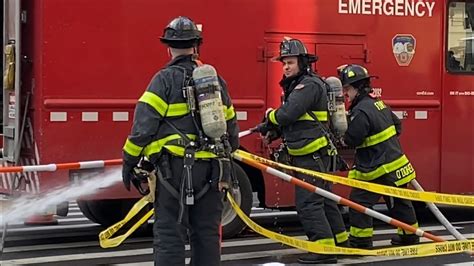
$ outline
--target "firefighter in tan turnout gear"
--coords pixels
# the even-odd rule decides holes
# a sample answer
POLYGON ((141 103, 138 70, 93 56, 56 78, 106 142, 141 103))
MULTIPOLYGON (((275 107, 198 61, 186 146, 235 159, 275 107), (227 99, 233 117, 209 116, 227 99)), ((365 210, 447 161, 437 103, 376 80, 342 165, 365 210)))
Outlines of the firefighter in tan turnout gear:
POLYGON ((192 20, 186 17, 177 17, 171 21, 164 31, 161 41, 168 46, 172 58, 170 62, 155 75, 136 106, 132 130, 123 148, 123 181, 128 190, 131 182, 139 188, 133 172, 144 156, 155 166, 158 180, 154 205, 155 219, 153 228, 154 236, 154 257, 155 265, 185 265, 185 245, 189 236, 191 251, 191 265, 211 266, 220 264, 219 228, 221 219, 223 193, 221 188, 230 186, 232 165, 229 154, 239 147, 238 127, 234 110, 225 83, 216 73, 215 69, 209 65, 202 65, 197 59, 198 48, 202 41, 201 33, 192 20))
MULTIPOLYGON (((281 106, 275 110, 268 111, 264 122, 256 128, 264 136, 278 136, 280 131, 289 155, 291 164, 295 166, 327 173, 331 167, 329 152, 331 152, 330 140, 327 136, 328 109, 327 96, 327 86, 312 70, 310 65, 316 61, 316 56, 308 53, 306 48, 300 40, 287 38, 281 42, 278 60, 282 62, 284 74, 280 84, 284 93, 284 100, 281 106)), ((348 236, 341 214, 336 203, 319 195, 296 186, 295 191, 296 208, 305 232, 309 240, 328 245, 338 245, 343 246, 347 244, 348 236)), ((337 258, 333 255, 326 255, 309 253, 302 256, 297 260, 301 263, 337 263, 337 258)), ((331 192, 331 183, 321 179, 302 174, 297 174, 298 178, 331 192)))
MULTIPOLYGON (((345 93, 351 104, 349 110, 349 125, 344 137, 345 144, 356 148, 355 160, 353 168, 347 177, 389 186, 406 187, 409 182, 416 177, 415 170, 402 150, 398 137, 401 133, 401 123, 399 119, 383 101, 373 96, 370 81, 371 77, 366 69, 359 65, 345 65, 338 68, 340 77, 345 93)), ((350 246, 358 248, 365 248, 372 247, 373 225, 371 217, 351 209, 350 214, 350 246)), ((385 197, 388 208, 393 217, 414 226, 419 227, 411 201, 399 198, 385 197)), ((351 200, 369 208, 378 202, 381 195, 357 188, 353 188, 350 195, 351 200)), ((392 238, 392 245, 407 245, 419 243, 419 236, 398 227, 398 235, 392 238)))

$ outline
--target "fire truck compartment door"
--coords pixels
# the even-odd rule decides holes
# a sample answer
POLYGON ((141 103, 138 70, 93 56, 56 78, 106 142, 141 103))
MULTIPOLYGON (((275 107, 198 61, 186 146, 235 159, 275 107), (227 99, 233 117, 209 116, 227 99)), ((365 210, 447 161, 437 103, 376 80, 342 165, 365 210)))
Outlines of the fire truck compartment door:
POLYGON ((316 65, 317 67, 317 71, 321 76, 326 77, 333 76, 337 76, 337 67, 346 64, 360 64, 365 65, 366 61, 368 61, 367 53, 365 49, 363 44, 334 44, 316 43, 316 54, 318 55, 319 59, 316 65))

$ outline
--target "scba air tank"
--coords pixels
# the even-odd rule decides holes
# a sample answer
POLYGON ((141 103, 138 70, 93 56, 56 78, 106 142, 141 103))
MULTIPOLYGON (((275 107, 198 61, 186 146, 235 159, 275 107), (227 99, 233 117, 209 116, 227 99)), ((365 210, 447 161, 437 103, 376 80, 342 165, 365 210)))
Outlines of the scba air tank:
POLYGON ((329 85, 328 98, 328 108, 332 125, 338 136, 342 136, 346 131, 348 126, 345 107, 343 90, 341 81, 336 77, 329 77, 324 81, 329 85))
POLYGON ((216 139, 221 137, 225 134, 227 127, 221 93, 221 88, 215 68, 210 65, 205 64, 194 69, 193 74, 193 78, 196 90, 196 96, 198 104, 202 127, 204 132, 208 137, 216 139))

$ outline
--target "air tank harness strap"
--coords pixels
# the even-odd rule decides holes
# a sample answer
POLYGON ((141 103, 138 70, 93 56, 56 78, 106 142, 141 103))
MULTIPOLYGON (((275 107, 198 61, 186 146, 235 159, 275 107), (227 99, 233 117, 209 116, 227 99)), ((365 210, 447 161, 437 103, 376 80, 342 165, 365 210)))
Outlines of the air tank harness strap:
MULTIPOLYGON (((192 142, 187 145, 186 145, 184 153, 184 159, 183 163, 184 171, 184 181, 186 185, 185 192, 185 201, 186 205, 193 205, 194 203, 194 194, 192 180, 192 168, 194 164, 195 160, 195 148, 192 142)), ((183 192, 182 190, 181 193, 183 192)))
MULTIPOLYGON (((216 181, 219 185, 219 183, 224 184, 223 190, 227 190, 231 188, 235 190, 237 186, 238 188, 238 181, 233 176, 233 168, 231 160, 229 158, 221 157, 219 158, 213 159, 212 166, 212 182, 216 181)), ((224 201, 226 201, 226 199, 224 196, 224 201)))
MULTIPOLYGON (((183 163, 184 168, 183 171, 183 178, 180 189, 179 193, 168 183, 169 186, 163 185, 172 195, 178 194, 178 198, 180 207, 179 212, 178 219, 178 223, 182 223, 184 212, 186 205, 193 205, 195 200, 197 200, 205 194, 209 189, 210 186, 208 182, 195 197, 194 194, 192 176, 192 168, 194 164, 195 160, 195 154, 197 147, 197 143, 193 141, 185 134, 178 129, 177 129, 175 125, 166 119, 163 121, 168 124, 175 132, 181 136, 182 140, 186 143, 184 152, 183 163)), ((167 182, 164 178, 159 178, 162 183, 167 182)), ((169 166, 169 159, 167 163, 162 159, 162 165, 163 162, 169 166)), ((170 170, 163 170, 171 172, 170 168, 167 168, 170 170)))
MULTIPOLYGON (((159 183, 175 198, 179 201, 180 207, 178 221, 181 224, 184 212, 183 196, 181 198, 182 193, 176 189, 170 184, 168 180, 172 177, 172 173, 170 165, 170 155, 164 152, 159 159, 159 167, 157 168, 156 175, 159 183)), ((199 200, 209 189, 211 185, 207 184, 195 195, 194 200, 199 200)))
POLYGON ((331 159, 330 168, 332 169, 327 169, 331 172, 334 172, 338 170, 336 168, 338 157, 337 159, 338 155, 337 150, 334 144, 333 139, 331 135, 329 130, 327 130, 321 122, 317 119, 316 115, 312 112, 307 112, 316 122, 319 128, 327 138, 329 144, 327 150, 329 155, 331 159))

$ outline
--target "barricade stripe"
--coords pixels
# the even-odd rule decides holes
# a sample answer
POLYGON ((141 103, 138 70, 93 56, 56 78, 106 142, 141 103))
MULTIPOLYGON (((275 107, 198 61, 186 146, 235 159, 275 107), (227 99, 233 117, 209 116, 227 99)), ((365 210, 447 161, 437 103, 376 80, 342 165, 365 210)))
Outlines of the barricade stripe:
POLYGON ((76 169, 79 169, 81 165, 80 164, 79 162, 74 162, 76 163, 66 163, 56 164, 57 170, 76 169))
POLYGON ((390 223, 392 219, 389 217, 373 210, 369 208, 366 208, 365 212, 366 214, 375 218, 382 221, 387 222, 385 223, 390 223))
POLYGON ((39 171, 37 172, 45 171, 52 172, 57 170, 58 169, 57 165, 53 164, 49 164, 47 165, 26 166, 23 166, 22 172, 28 172, 39 171))
POLYGON ((104 160, 104 165, 107 166, 111 166, 122 165, 122 159, 113 159, 111 160, 104 160))
POLYGON ((100 160, 98 161, 93 161, 79 162, 80 166, 80 169, 96 168, 100 168, 104 167, 105 164, 104 161, 100 160))
POLYGON ((13 166, 8 166, 0 167, 0 173, 7 173, 30 172, 44 172, 42 171, 53 172, 59 170, 75 169, 79 169, 84 166, 88 168, 101 168, 106 166, 121 165, 122 163, 122 159, 113 159, 115 160, 95 161, 90 161, 67 163, 54 164, 40 165, 13 166))

